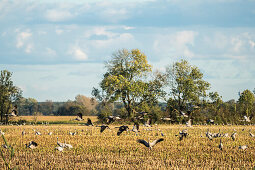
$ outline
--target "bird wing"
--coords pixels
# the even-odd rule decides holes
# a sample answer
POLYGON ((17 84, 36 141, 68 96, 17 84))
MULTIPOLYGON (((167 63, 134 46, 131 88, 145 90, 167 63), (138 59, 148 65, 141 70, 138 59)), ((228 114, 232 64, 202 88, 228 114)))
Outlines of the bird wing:
POLYGON ((150 144, 151 147, 164 140, 165 139, 161 138, 156 140, 155 140, 151 143, 150 144))
POLYGON ((108 126, 101 126, 100 132, 102 133, 106 128, 108 126))
POLYGON ((137 123, 135 123, 133 129, 137 128, 136 129, 138 132, 139 129, 139 124, 137 123))
POLYGON ((146 146, 147 147, 149 147, 149 143, 142 139, 138 139, 137 142, 142 144, 146 146))
POLYGON ((151 119, 149 118, 146 123, 149 125, 151 125, 151 119))
POLYGON ((37 146, 39 145, 35 142, 33 141, 32 140, 30 144, 36 146, 37 146))
POLYGON ((120 131, 117 132, 117 136, 119 136, 123 131, 118 130, 120 131))
POLYGON ((87 119, 87 124, 89 125, 93 125, 93 124, 90 118, 87 119))

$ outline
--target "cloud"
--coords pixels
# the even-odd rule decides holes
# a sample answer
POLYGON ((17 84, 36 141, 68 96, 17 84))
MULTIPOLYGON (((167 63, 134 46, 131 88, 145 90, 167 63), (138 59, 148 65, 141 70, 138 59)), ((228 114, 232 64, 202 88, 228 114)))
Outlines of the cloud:
POLYGON ((47 54, 51 56, 56 56, 57 55, 56 51, 52 49, 47 47, 46 50, 47 54))
POLYGON ((193 31, 185 30, 186 31, 181 31, 169 34, 159 34, 155 39, 153 44, 153 48, 156 52, 161 54, 162 55, 180 56, 187 57, 194 57, 194 55, 192 51, 190 50, 190 46, 194 46, 194 40, 198 33, 193 31))
POLYGON ((108 37, 109 38, 116 36, 118 34, 109 31, 108 32, 106 27, 95 27, 91 29, 86 31, 85 32, 84 34, 85 38, 89 38, 93 36, 94 35, 99 35, 97 36, 103 35, 108 37))
POLYGON ((55 30, 58 35, 62 34, 64 31, 60 29, 57 29, 55 30))
POLYGON ((251 48, 255 48, 255 41, 249 40, 249 45, 250 43, 251 48))
POLYGON ((31 53, 32 47, 33 49, 33 44, 29 43, 29 45, 28 43, 25 49, 26 54, 27 53, 31 53))
POLYGON ((130 30, 135 29, 135 27, 124 26, 124 30, 130 30))
POLYGON ((75 16, 68 11, 69 10, 53 9, 49 9, 51 10, 47 10, 45 13, 45 17, 48 21, 55 22, 59 22, 68 20, 74 17, 75 16))
POLYGON ((86 53, 79 47, 75 46, 74 48, 73 46, 69 52, 69 54, 71 54, 74 58, 75 60, 80 61, 86 61, 88 58, 86 53))
POLYGON ((18 33, 17 37, 17 41, 16 46, 17 48, 21 48, 24 44, 26 41, 27 43, 27 41, 32 35, 33 34, 29 32, 31 31, 24 31, 26 32, 22 32, 18 33))

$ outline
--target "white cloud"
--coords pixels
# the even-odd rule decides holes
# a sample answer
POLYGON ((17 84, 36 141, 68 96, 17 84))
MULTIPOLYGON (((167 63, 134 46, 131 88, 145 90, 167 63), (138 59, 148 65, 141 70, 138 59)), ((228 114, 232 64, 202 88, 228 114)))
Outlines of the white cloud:
POLYGON ((235 37, 231 39, 231 43, 233 51, 236 52, 240 52, 242 48, 243 44, 242 40, 240 39, 241 38, 235 37))
POLYGON ((26 45, 25 52, 27 53, 31 53, 31 51, 33 48, 33 44, 30 43, 26 45))
POLYGON ((135 29, 135 27, 124 26, 124 30, 130 30, 135 29))
POLYGON ((85 38, 89 38, 94 35, 99 35, 97 36, 101 35, 108 36, 106 37, 110 38, 117 35, 118 34, 109 31, 108 32, 106 27, 94 27, 96 28, 92 28, 91 30, 84 31, 86 32, 84 34, 85 38))
POLYGON ((64 31, 60 29, 56 29, 55 32, 59 35, 63 33, 64 31))
POLYGON ((249 40, 249 45, 250 43, 251 48, 255 48, 255 41, 249 40))
POLYGON ((26 32, 22 32, 18 33, 17 37, 17 41, 16 46, 17 48, 21 48, 24 44, 32 35, 33 34, 29 32, 31 31, 24 31, 26 32))
POLYGON ((52 10, 47 10, 45 14, 45 18, 50 21, 55 22, 68 20, 74 17, 75 16, 68 11, 66 10, 54 9, 50 9, 52 10))
POLYGON ((69 51, 68 53, 71 55, 73 55, 74 59, 78 61, 86 61, 88 58, 86 53, 79 47, 75 46, 76 47, 72 47, 69 51))
POLYGON ((52 49, 47 47, 46 50, 47 54, 51 56, 56 56, 57 55, 55 50, 52 49))
POLYGON ((168 55, 177 56, 192 57, 194 56, 193 52, 189 49, 189 46, 194 46, 194 44, 195 36, 199 33, 192 31, 180 31, 182 32, 177 32, 170 34, 165 35, 164 33, 157 36, 156 39, 153 44, 153 47, 156 52, 161 54, 168 55))

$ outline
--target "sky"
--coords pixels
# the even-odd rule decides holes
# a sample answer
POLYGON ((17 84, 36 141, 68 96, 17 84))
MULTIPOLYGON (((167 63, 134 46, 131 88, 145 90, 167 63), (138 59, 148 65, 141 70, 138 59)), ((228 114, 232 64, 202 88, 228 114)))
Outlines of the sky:
POLYGON ((106 70, 103 64, 110 59, 113 53, 120 49, 132 49, 137 48, 146 54, 149 63, 153 66, 153 70, 159 70, 164 71, 165 67, 183 59, 187 60, 190 64, 198 67, 204 75, 204 79, 212 85, 210 91, 217 91, 225 101, 239 98, 238 93, 246 89, 253 90, 255 86, 255 0, 136 0, 110 0, 106 1, 100 0, 0 0, 0 70, 7 69, 13 73, 12 78, 14 84, 22 89, 24 98, 32 97, 39 101, 51 100, 56 101, 74 100, 76 95, 80 94, 90 96, 93 87, 98 87, 106 70))

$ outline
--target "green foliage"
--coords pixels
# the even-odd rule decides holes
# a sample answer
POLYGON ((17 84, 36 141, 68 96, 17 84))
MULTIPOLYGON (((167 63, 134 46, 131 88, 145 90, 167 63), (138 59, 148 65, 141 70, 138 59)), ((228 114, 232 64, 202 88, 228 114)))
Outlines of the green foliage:
POLYGON ((98 106, 99 113, 98 115, 98 119, 102 121, 104 121, 106 117, 107 117, 111 115, 112 115, 113 111, 113 105, 109 103, 100 103, 98 106))
MULTIPOLYGON (((3 139, 5 144, 4 145, 6 149, 6 153, 1 147, 0 150, 1 156, 3 160, 6 167, 6 169, 10 170, 12 169, 11 166, 11 162, 14 157, 15 153, 15 151, 12 145, 11 147, 6 140, 4 136, 5 135, 2 135, 2 139, 3 139)), ((14 169, 16 169, 15 167, 14 169)))
POLYGON ((105 102, 107 101, 111 102, 119 100, 122 102, 127 112, 127 117, 133 117, 135 112, 136 107, 143 103, 155 103, 163 90, 161 90, 162 84, 159 76, 155 76, 159 79, 150 80, 146 80, 148 73, 151 73, 152 67, 149 63, 148 65, 147 57, 138 49, 134 49, 130 51, 124 49, 120 50, 113 54, 112 59, 106 63, 107 72, 104 75, 104 77, 100 84, 101 90, 102 88, 101 94, 98 89, 93 88, 92 94, 100 100, 105 102))
POLYGON ((240 105, 240 111, 241 111, 243 115, 250 116, 251 112, 252 111, 255 100, 255 96, 254 95, 250 90, 247 89, 243 91, 240 96, 238 102, 240 105))
POLYGON ((188 103, 198 104, 199 103, 201 99, 205 98, 207 96, 206 91, 210 88, 210 84, 207 82, 203 80, 203 75, 199 69, 195 66, 191 66, 186 60, 182 60, 179 62, 177 62, 167 68, 166 76, 168 81, 168 85, 170 89, 169 95, 175 100, 178 102, 178 110, 184 110, 186 107, 188 103))
POLYGON ((87 109, 84 105, 81 105, 75 102, 71 101, 67 101, 63 106, 59 107, 58 112, 57 110, 58 115, 77 115, 78 113, 82 113, 84 115, 88 115, 89 111, 87 109))
POLYGON ((12 73, 6 70, 2 70, 4 71, 1 71, 0 80, 0 107, 1 121, 4 121, 4 118, 6 123, 8 122, 8 116, 10 113, 13 106, 13 105, 17 105, 21 97, 22 93, 22 91, 17 87, 13 85, 13 81, 11 79, 12 73))

